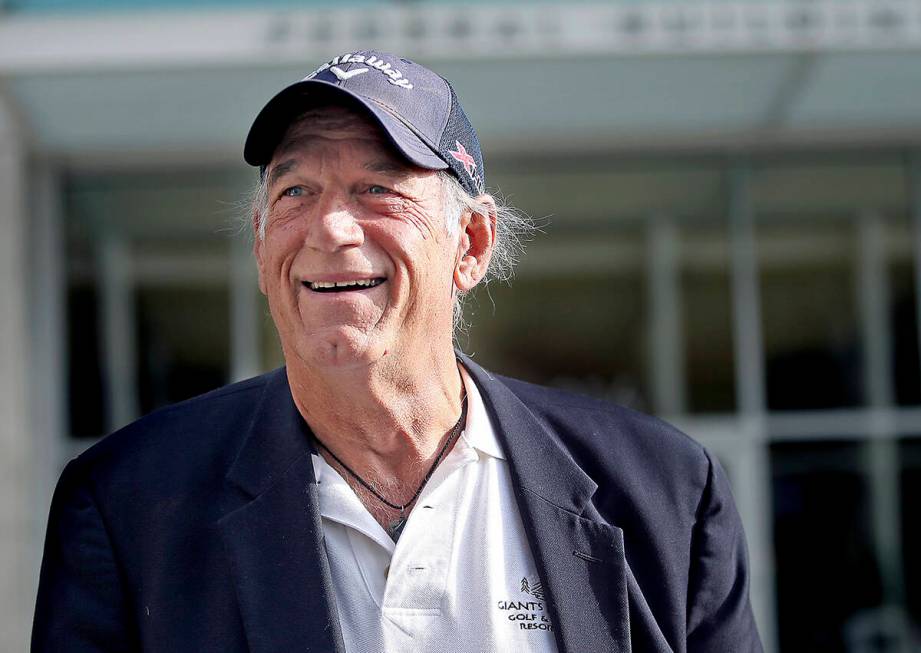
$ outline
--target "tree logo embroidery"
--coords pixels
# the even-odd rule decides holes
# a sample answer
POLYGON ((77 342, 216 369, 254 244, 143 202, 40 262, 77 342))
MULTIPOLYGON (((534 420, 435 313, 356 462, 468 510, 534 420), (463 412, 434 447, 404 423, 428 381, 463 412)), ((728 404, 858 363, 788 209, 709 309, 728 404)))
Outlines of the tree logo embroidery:
POLYGON ((544 595, 542 585, 542 583, 538 580, 532 583, 524 576, 521 581, 521 586, 520 588, 521 592, 531 595, 540 600, 544 600, 544 595))

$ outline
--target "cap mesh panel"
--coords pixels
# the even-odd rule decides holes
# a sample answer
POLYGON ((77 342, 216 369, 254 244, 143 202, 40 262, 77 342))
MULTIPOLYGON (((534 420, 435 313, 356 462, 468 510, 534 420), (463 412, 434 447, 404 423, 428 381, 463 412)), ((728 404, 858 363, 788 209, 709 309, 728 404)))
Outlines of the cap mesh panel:
POLYGON ((440 154, 462 185, 473 197, 485 192, 485 171, 479 142, 475 132, 458 101, 453 88, 448 81, 451 97, 451 106, 443 135, 439 144, 440 154), (472 179, 462 162, 458 161, 449 151, 458 151, 457 143, 461 144, 469 155, 473 157, 475 166, 472 179))

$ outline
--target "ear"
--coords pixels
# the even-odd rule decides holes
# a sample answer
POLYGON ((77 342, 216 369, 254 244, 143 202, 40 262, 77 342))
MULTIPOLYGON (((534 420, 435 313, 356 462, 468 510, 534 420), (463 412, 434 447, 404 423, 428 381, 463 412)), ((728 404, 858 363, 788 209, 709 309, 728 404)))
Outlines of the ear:
POLYGON ((460 234, 454 276, 455 287, 462 292, 467 292, 476 286, 485 276, 495 244, 497 214, 495 200, 489 195, 481 195, 475 200, 483 208, 483 212, 464 211, 459 226, 460 234))
POLYGON ((266 288, 263 276, 264 250, 264 239, 260 237, 259 229, 260 217, 258 210, 254 208, 252 213, 253 247, 253 251, 257 264, 259 288, 262 293, 266 295, 266 288))

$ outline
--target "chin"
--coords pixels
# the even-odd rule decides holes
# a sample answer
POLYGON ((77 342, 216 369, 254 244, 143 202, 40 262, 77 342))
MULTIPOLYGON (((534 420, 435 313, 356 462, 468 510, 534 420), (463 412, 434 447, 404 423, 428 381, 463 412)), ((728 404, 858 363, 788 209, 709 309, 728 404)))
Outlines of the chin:
POLYGON ((345 369, 359 367, 366 367, 380 361, 387 353, 387 348, 381 339, 354 327, 344 326, 310 337, 308 341, 302 341, 296 344, 295 351, 308 367, 345 369))

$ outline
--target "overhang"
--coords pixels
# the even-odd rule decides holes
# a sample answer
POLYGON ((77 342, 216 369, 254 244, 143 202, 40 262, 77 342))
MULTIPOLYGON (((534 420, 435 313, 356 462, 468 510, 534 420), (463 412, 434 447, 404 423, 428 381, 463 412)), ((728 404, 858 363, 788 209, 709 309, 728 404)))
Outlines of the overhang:
POLYGON ((490 155, 691 149, 735 149, 870 144, 921 144, 921 3, 913 1, 828 0, 806 3, 779 1, 458 6, 452 3, 250 10, 143 11, 81 15, 10 15, 0 21, 0 72, 8 98, 18 107, 34 153, 79 161, 238 161, 247 128, 264 101, 284 85, 304 76, 323 60, 364 45, 397 52, 429 64, 453 82, 490 155))

